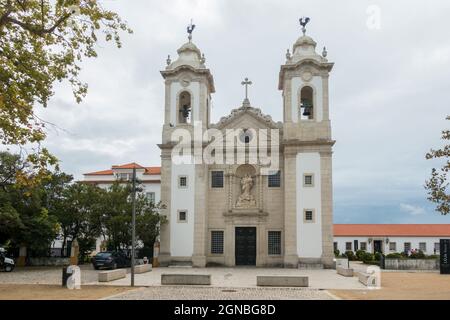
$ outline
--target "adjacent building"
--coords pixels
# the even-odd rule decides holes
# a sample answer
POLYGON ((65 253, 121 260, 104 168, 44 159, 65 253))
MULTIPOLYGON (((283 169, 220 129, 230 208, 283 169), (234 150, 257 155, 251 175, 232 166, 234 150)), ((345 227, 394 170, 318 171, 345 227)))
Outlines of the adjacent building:
POLYGON ((450 224, 334 224, 334 249, 342 253, 349 251, 363 250, 371 253, 380 252, 386 254, 400 252, 404 252, 409 253, 413 250, 420 250, 428 255, 439 254, 439 240, 442 238, 450 238, 450 224))

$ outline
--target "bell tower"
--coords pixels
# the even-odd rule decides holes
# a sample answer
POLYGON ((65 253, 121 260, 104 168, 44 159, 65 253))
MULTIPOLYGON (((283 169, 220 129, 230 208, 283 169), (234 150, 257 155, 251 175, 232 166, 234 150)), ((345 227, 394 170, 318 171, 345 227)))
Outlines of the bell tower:
POLYGON ((279 88, 282 92, 283 102, 283 134, 285 182, 285 266, 295 266, 306 263, 321 264, 325 266, 331 266, 333 260, 332 215, 332 147, 335 142, 331 137, 331 125, 329 115, 329 105, 328 82, 329 74, 333 67, 333 63, 327 60, 327 52, 324 46, 321 56, 316 51, 317 43, 310 37, 306 35, 306 26, 311 18, 300 18, 302 34, 293 45, 292 52, 288 49, 286 55, 286 62, 281 67, 279 75, 279 88))
POLYGON ((166 69, 160 72, 165 80, 165 111, 162 142, 165 143, 170 141, 171 134, 176 128, 182 127, 192 132, 195 123, 201 123, 202 129, 208 128, 210 123, 211 94, 215 92, 213 76, 210 71, 205 65, 206 60, 204 55, 192 41, 192 35, 195 25, 192 24, 187 27, 188 35, 188 41, 177 50, 178 56, 177 60, 172 61, 169 55, 166 61, 167 64, 166 69))
POLYGON ((169 56, 166 61, 167 66, 161 73, 165 81, 165 112, 162 136, 162 142, 159 146, 161 150, 161 202, 165 207, 161 213, 166 216, 168 223, 161 225, 160 246, 160 259, 161 265, 168 265, 172 263, 188 263, 194 266, 204 267, 206 263, 207 212, 205 206, 207 199, 208 182, 207 165, 196 161, 194 155, 202 154, 202 145, 203 134, 210 124, 211 94, 215 92, 213 76, 210 71, 205 65, 205 56, 192 41, 192 33, 195 27, 192 23, 187 27, 188 41, 177 50, 178 58, 173 62, 169 56), (194 145, 193 152, 189 155, 183 155, 180 159, 176 149, 178 143, 190 149, 194 145))

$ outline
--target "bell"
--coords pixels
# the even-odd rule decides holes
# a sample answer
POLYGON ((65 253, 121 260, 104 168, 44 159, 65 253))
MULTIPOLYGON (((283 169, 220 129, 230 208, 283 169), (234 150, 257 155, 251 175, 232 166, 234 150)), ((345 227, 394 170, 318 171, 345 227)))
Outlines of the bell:
POLYGON ((311 109, 313 108, 309 107, 305 107, 304 109, 303 116, 309 116, 307 117, 311 116, 311 109))

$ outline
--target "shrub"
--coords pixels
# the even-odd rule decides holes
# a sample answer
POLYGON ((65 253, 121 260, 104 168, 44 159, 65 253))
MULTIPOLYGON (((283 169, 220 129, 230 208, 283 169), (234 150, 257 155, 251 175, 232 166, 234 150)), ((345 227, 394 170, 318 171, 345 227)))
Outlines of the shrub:
POLYGON ((334 253, 335 257, 339 257, 340 253, 340 252, 337 248, 335 251, 334 249, 334 253))
POLYGON ((417 251, 413 251, 409 257, 409 258, 414 259, 425 259, 426 256, 425 255, 421 250, 417 251))
POLYGON ((363 259, 366 252, 363 250, 357 250, 355 254, 356 255, 356 259, 359 261, 363 261, 365 259, 363 259))
POLYGON ((346 250, 345 255, 348 259, 350 261, 354 261, 356 260, 356 256, 354 255, 353 251, 347 251, 346 250))
POLYGON ((401 253, 391 253, 385 256, 387 257, 385 258, 390 259, 400 259, 404 258, 401 253))
POLYGON ((373 261, 375 260, 375 256, 372 253, 366 252, 365 251, 363 257, 362 255, 362 260, 364 263, 373 261))
POLYGON ((376 261, 380 261, 381 259, 382 253, 378 252, 376 252, 374 256, 374 258, 376 261))

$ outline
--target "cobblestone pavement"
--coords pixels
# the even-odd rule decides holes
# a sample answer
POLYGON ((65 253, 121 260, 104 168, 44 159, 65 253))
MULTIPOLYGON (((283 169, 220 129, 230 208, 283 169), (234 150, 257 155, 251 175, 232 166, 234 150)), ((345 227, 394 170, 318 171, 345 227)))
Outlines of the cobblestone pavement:
MULTIPOLYGON (((349 278, 338 275, 335 270, 327 269, 304 270, 279 268, 266 268, 244 267, 232 268, 214 267, 208 268, 163 267, 159 268, 155 268, 150 272, 135 275, 135 282, 137 286, 161 286, 161 274, 211 274, 211 287, 242 288, 256 288, 256 275, 289 275, 291 276, 300 275, 309 277, 309 288, 314 289, 363 289, 366 287, 359 282, 357 277, 349 278)), ((106 284, 117 286, 126 285, 130 285, 130 274, 125 278, 109 282, 106 284)), ((92 284, 98 284, 98 282, 93 282, 92 284)))
POLYGON ((326 291, 322 290, 294 288, 235 288, 203 287, 169 286, 148 287, 130 291, 106 298, 108 300, 164 300, 168 299, 179 300, 330 300, 335 298, 326 291))
MULTIPOLYGON (((62 280, 62 267, 17 267, 11 272, 0 272, 0 284, 61 284, 62 280)), ((82 284, 96 282, 98 279, 98 271, 94 270, 91 265, 80 265, 81 273, 82 284)))

